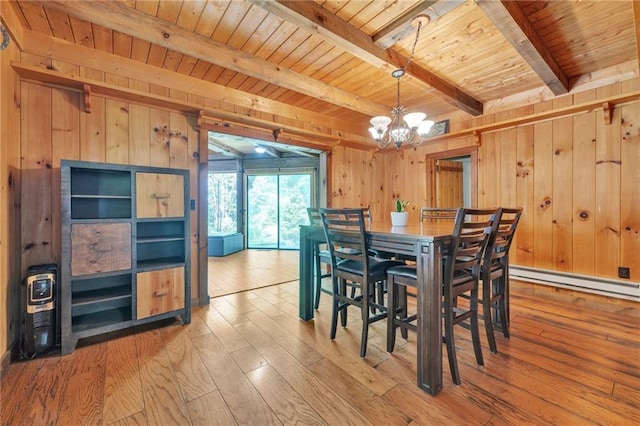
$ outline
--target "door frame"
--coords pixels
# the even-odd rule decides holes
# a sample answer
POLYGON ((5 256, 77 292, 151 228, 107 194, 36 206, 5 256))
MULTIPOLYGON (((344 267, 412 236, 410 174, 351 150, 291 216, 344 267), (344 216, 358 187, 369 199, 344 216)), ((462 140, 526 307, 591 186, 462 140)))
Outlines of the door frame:
POLYGON ((435 192, 436 179, 435 178, 436 168, 435 166, 436 160, 457 158, 466 156, 470 156, 470 186, 471 206, 477 206, 478 194, 477 195, 478 181, 478 169, 477 165, 478 153, 478 146, 469 146, 466 147, 426 154, 426 186, 427 194, 424 195, 427 202, 427 207, 436 207, 435 192))

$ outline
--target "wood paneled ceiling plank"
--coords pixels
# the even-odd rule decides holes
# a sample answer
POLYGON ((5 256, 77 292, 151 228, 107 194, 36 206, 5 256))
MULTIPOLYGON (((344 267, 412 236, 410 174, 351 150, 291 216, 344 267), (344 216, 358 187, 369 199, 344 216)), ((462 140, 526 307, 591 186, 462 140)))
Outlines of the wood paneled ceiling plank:
POLYGON ((177 24, 178 18, 183 2, 184 1, 168 0, 158 2, 157 12, 155 16, 160 19, 164 21, 169 22, 173 24, 177 24))
POLYGON ((189 1, 182 2, 182 6, 179 13, 177 21, 177 25, 190 31, 194 31, 199 21, 207 2, 206 0, 191 0, 189 1))
MULTIPOLYGON (((333 43, 339 48, 368 63, 389 72, 396 68, 403 68, 409 59, 390 49, 383 49, 376 45, 368 35, 352 25, 313 2, 249 0, 253 3, 313 34, 317 34, 333 43)), ((408 75, 434 88, 442 93, 442 99, 472 115, 482 115, 482 103, 433 73, 412 62, 407 69, 408 75)))
POLYGON ((197 61, 190 75, 190 76, 194 78, 200 79, 202 80, 212 65, 209 62, 198 59, 197 60, 197 61))
POLYGON ((154 43, 151 43, 147 63, 150 65, 162 68, 167 52, 166 48, 154 43))
MULTIPOLYGON (((228 45, 232 37, 239 22, 241 22, 251 6, 251 4, 241 1, 230 1, 229 5, 225 11, 211 37, 211 39, 222 43, 228 45)), ((241 43, 236 46, 231 46, 237 49, 240 49, 241 43)))
POLYGON ((214 31, 221 17, 222 17, 230 2, 208 1, 195 28, 194 32, 203 36, 210 38, 214 31))
POLYGON ((414 33, 416 29, 410 24, 414 17, 424 13, 430 17, 430 25, 440 17, 464 3, 466 0, 433 0, 431 1, 423 1, 407 11, 392 22, 379 30, 371 36, 373 42, 381 48, 386 49, 394 45, 399 41, 414 33))
POLYGON ((241 20, 235 24, 235 28, 230 38, 226 44, 239 49, 246 51, 243 47, 247 44, 248 41, 252 39, 254 34, 268 15, 265 10, 255 7, 249 7, 241 20))
POLYGON ((633 4, 634 27, 635 31, 636 56, 636 61, 640 70, 640 2, 634 1, 633 4))
POLYGON ((543 41, 530 23, 517 2, 510 1, 476 0, 476 3, 485 14, 500 31, 506 39, 540 77, 550 90, 556 95, 569 93, 569 80, 543 41))
POLYGON ((97 50, 111 54, 113 53, 113 31, 103 26, 92 23, 93 34, 94 38, 94 43, 97 50))
POLYGON ((51 28, 51 32, 54 37, 60 38, 70 42, 75 42, 72 29, 69 20, 69 16, 65 13, 60 12, 53 10, 46 10, 46 14, 51 28))
POLYGON ((116 31, 113 34, 113 50, 114 54, 127 58, 131 58, 132 44, 132 37, 130 36, 116 31))
POLYGON ((44 9, 41 5, 33 2, 21 2, 16 5, 21 11, 25 18, 29 29, 43 33, 48 35, 52 35, 51 27, 46 14, 45 15, 44 9))
POLYGON ((208 141, 208 146, 209 150, 216 152, 224 153, 235 158, 243 158, 244 154, 242 152, 238 151, 231 147, 220 141, 214 137, 209 136, 208 141))
POLYGON ((92 28, 91 23, 86 21, 70 17, 70 23, 71 27, 74 37, 75 42, 83 46, 93 48, 95 47, 92 28))
POLYGON ((168 50, 163 63, 162 68, 172 71, 177 71, 179 65, 184 55, 178 52, 172 50, 168 50))
POLYGON ((132 40, 131 55, 131 59, 141 62, 146 64, 148 60, 150 49, 150 43, 146 41, 137 38, 133 38, 132 40))
POLYGON ((269 40, 278 30, 283 21, 282 19, 271 14, 267 14, 260 24, 255 30, 252 35, 245 43, 242 47, 243 51, 259 56, 256 54, 263 45, 265 40, 269 40))
POLYGON ((387 107, 364 98, 335 88, 327 84, 296 73, 209 39, 205 40, 200 36, 168 23, 160 22, 145 14, 127 8, 116 2, 68 2, 57 0, 50 0, 44 4, 76 17, 97 23, 132 36, 140 38, 162 46, 170 46, 173 50, 215 63, 230 69, 255 77, 265 79, 280 86, 316 97, 322 100, 371 115, 386 114, 387 107))

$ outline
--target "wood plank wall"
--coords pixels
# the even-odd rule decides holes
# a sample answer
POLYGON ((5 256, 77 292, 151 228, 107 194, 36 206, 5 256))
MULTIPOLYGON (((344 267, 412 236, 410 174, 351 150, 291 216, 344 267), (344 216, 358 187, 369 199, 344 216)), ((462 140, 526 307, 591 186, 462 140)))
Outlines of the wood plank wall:
MULTIPOLYGON (((20 276, 24 276, 27 266, 52 262, 60 265, 60 160, 66 159, 187 169, 190 170, 190 198, 198 202, 199 136, 195 116, 186 114, 142 106, 94 95, 89 99, 91 112, 87 113, 83 93, 60 88, 52 88, 36 82, 23 81, 20 85, 21 111, 20 119, 21 141, 22 159, 19 165, 23 179, 20 194, 22 202, 22 224, 21 247, 20 276)), ((155 93, 169 90, 142 82, 37 56, 22 53, 21 62, 53 67, 76 75, 85 74, 101 80, 155 93)), ((197 210, 191 210, 192 298, 198 298, 198 279, 197 210)))
MULTIPOLYGON (((19 79, 9 64, 14 60, 19 60, 20 51, 13 39, 6 50, 0 52, 0 122, 0 365, 4 365, 8 360, 6 350, 14 339, 18 325, 17 315, 20 285, 20 144, 19 79)), ((4 22, 4 5, 0 5, 4 22)), ((0 373, 5 369, 0 366, 0 373)))
MULTIPOLYGON (((399 197, 410 200, 410 220, 418 220, 419 208, 428 204, 426 156, 439 151, 455 151, 478 143, 477 186, 477 206, 520 206, 524 208, 523 218, 518 230, 513 258, 513 264, 600 277, 617 279, 619 266, 630 267, 631 281, 640 281, 640 200, 640 101, 614 108, 611 125, 605 124, 602 109, 524 126, 481 134, 478 142, 472 137, 412 149, 365 152, 340 147, 332 151, 329 206, 371 206, 373 220, 387 220, 394 199, 399 197)), ((637 90, 640 86, 640 78, 528 106, 489 115, 463 123, 452 123, 452 132, 484 123, 496 122, 637 90)))

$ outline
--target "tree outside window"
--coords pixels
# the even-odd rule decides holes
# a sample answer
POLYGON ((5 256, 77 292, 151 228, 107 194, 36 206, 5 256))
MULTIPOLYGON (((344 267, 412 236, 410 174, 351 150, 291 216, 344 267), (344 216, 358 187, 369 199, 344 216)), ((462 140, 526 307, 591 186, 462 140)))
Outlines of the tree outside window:
POLYGON ((235 233, 238 232, 237 213, 237 180, 236 173, 209 173, 208 178, 208 234, 211 235, 235 233))

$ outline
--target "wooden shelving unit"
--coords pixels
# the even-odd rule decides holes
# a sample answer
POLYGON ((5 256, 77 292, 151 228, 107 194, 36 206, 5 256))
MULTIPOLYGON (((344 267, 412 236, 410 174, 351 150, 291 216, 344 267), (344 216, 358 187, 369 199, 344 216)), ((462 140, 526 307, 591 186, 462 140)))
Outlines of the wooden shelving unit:
POLYGON ((189 201, 189 175, 187 170, 97 163, 63 160, 61 164, 62 255, 60 295, 62 354, 71 353, 79 339, 122 329, 179 315, 184 323, 190 322, 189 201))

